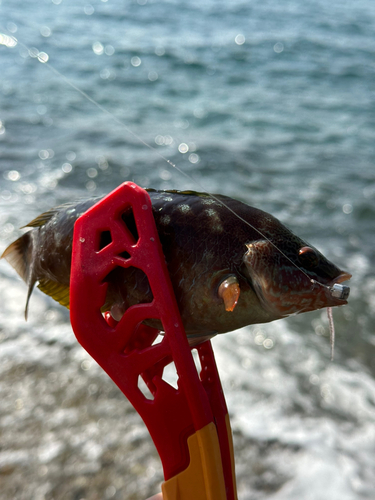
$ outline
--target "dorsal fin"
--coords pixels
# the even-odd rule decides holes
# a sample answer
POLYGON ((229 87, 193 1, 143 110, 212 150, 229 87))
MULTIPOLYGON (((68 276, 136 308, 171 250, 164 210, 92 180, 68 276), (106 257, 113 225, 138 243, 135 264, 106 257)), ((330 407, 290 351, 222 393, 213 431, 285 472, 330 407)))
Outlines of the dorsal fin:
POLYGON ((156 189, 150 188, 146 188, 145 190, 150 193, 167 193, 183 195, 191 195, 201 197, 211 197, 211 193, 192 191, 194 190, 182 190, 184 191, 170 189, 161 191, 156 189))
POLYGON ((210 194, 205 192, 199 192, 192 190, 167 190, 165 191, 173 194, 188 195, 189 195, 201 197, 210 197, 210 194))
POLYGON ((59 211, 55 208, 43 213, 24 226, 22 226, 22 228, 27 227, 38 227, 42 226, 48 222, 48 221, 59 211))
POLYGON ((39 281, 38 287, 44 294, 51 296, 55 300, 61 304, 69 309, 70 303, 70 287, 62 284, 57 283, 51 280, 46 279, 39 281))

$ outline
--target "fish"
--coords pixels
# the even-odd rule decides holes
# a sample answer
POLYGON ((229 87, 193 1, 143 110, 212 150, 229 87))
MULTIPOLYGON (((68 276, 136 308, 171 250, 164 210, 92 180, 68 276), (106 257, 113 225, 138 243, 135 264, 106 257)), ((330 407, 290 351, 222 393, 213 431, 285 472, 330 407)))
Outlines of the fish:
MULTIPOLYGON (((275 217, 259 209, 227 196, 187 191, 146 189, 152 202, 152 211, 185 330, 190 341, 198 341, 252 324, 265 323, 296 314, 346 304, 350 287, 342 287, 343 293, 332 293, 333 287, 351 278, 351 274, 340 269, 321 254, 318 250, 295 235, 275 217)), ((28 285, 25 313, 26 319, 30 297, 36 282, 40 290, 68 308, 74 222, 102 198, 96 197, 81 201, 65 203, 42 214, 23 227, 32 228, 10 245, 2 255, 28 285)), ((151 302, 153 297, 147 277, 141 269, 117 267, 104 278, 108 285, 106 299, 101 312, 110 311, 114 319, 120 320, 125 311, 134 304, 151 302)), ((137 229, 132 210, 128 208, 121 217, 136 239, 137 229)), ((162 329, 156 320, 147 320, 146 324, 162 329)), ((109 242, 101 241, 103 248, 109 242)))

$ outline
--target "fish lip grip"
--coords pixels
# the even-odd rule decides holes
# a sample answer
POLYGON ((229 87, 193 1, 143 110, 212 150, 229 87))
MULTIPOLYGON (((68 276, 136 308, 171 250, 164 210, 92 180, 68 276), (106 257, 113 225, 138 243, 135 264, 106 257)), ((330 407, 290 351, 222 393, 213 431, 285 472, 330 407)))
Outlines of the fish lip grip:
POLYGON ((236 500, 236 492, 232 440, 228 414, 216 366, 210 340, 197 347, 202 369, 198 375, 182 323, 153 216, 151 200, 147 192, 132 182, 125 182, 77 219, 74 229, 70 289, 70 311, 72 327, 79 342, 107 373, 129 400, 145 422, 160 456, 166 481, 162 486, 164 499, 175 500, 236 500), (108 284, 104 278, 118 266, 139 268, 146 274, 154 299, 149 303, 133 305, 127 309, 118 323, 108 313, 102 314, 108 284), (178 389, 173 388, 162 378, 164 367, 173 360, 178 376, 178 389), (160 343, 154 344, 159 331, 142 323, 149 318, 160 319, 166 334, 160 343), (122 214, 130 208, 133 212, 138 234, 137 240, 122 218, 122 214), (139 376, 143 378, 154 399, 147 399, 138 386, 139 376), (111 241, 102 249, 100 243, 104 231, 111 241))

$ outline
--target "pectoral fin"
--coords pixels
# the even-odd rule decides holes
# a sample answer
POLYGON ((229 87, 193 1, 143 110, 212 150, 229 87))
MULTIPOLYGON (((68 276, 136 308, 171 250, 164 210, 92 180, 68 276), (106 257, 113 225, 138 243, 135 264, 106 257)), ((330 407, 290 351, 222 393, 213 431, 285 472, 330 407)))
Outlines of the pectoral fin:
POLYGON ((237 279, 235 275, 231 275, 222 281, 218 289, 218 296, 223 300, 226 311, 232 312, 236 306, 240 295, 240 287, 237 279))

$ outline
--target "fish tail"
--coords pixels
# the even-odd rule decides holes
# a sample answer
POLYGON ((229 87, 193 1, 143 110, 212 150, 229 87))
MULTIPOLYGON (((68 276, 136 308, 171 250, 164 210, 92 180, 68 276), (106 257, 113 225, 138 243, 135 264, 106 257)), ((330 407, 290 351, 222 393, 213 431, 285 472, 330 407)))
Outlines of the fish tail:
POLYGON ((29 300, 36 281, 32 256, 33 254, 33 240, 31 232, 27 232, 9 246, 6 249, 3 253, 0 258, 5 258, 16 271, 19 275, 28 285, 28 291, 25 309, 25 318, 27 321, 29 300))

